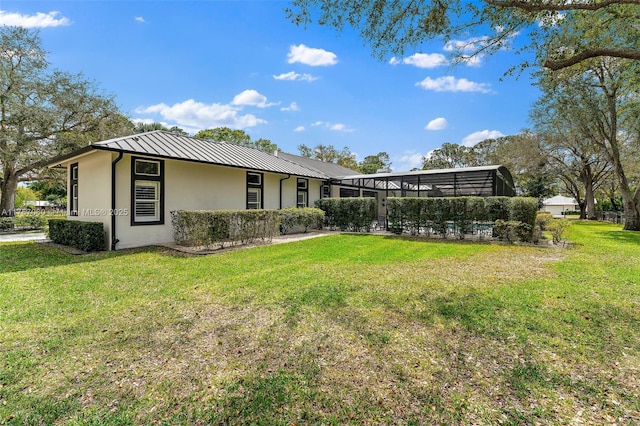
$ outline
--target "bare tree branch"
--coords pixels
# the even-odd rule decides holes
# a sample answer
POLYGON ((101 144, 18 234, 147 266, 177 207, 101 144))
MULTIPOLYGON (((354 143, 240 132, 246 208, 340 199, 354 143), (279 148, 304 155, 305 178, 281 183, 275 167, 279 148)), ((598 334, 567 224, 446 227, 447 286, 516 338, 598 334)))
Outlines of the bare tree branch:
POLYGON ((545 60, 543 66, 553 71, 555 71, 569 67, 587 59, 598 57, 613 57, 627 59, 640 60, 640 51, 633 49, 613 49, 599 48, 597 49, 589 49, 566 59, 558 60, 553 60, 549 59, 545 60))
POLYGON ((547 2, 537 3, 528 1, 514 0, 484 0, 489 4, 497 7, 506 8, 515 8, 530 12, 557 11, 586 10, 593 11, 602 9, 614 5, 640 5, 640 0, 606 0, 595 2, 584 3, 576 2, 565 2, 559 3, 547 2))

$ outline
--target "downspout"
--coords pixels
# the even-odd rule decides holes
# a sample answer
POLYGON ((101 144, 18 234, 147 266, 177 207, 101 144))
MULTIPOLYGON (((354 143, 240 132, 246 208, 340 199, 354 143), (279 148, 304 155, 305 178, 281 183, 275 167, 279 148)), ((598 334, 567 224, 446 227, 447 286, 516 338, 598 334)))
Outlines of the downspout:
POLYGON ((282 209, 283 207, 283 206, 282 185, 283 181, 289 179, 291 176, 291 174, 288 174, 287 176, 280 179, 279 188, 279 199, 280 197, 279 204, 279 208, 282 209))
POLYGON ((112 162, 111 187, 111 249, 113 252, 116 248, 116 244, 120 241, 116 237, 116 220, 117 216, 115 215, 116 207, 116 165, 123 157, 123 152, 120 152, 117 158, 112 162))

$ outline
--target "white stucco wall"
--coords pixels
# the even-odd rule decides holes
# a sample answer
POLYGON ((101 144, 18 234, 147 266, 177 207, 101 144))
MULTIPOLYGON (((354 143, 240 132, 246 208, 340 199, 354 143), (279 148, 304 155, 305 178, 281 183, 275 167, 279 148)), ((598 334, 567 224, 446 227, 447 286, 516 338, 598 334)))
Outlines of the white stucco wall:
MULTIPOLYGON (((78 163, 78 205, 77 216, 68 216, 68 220, 76 220, 94 222, 100 222, 104 224, 106 234, 110 226, 111 172, 110 170, 112 154, 108 152, 100 151, 79 158, 75 161, 66 164, 67 168, 67 188, 70 188, 70 183, 71 177, 69 171, 71 164, 78 163)), ((68 212, 71 208, 71 203, 68 203, 68 212)))
MULTIPOLYGON (((246 176, 247 170, 243 169, 175 160, 164 160, 164 223, 152 225, 132 224, 133 207, 131 201, 131 155, 125 154, 116 166, 116 227, 117 249, 134 247, 173 241, 170 211, 178 210, 244 210, 246 206, 246 176)), ((79 209, 79 216, 67 216, 71 220, 91 221, 104 223, 106 236, 106 248, 111 247, 111 167, 118 154, 104 151, 96 151, 70 160, 62 165, 68 169, 71 164, 78 163, 79 209)), ((287 178, 286 174, 263 172, 263 209, 280 209, 280 182, 282 178, 287 178)), ((297 197, 297 175, 282 181, 282 207, 296 206, 297 197)), ((308 189, 309 206, 313 207, 315 201, 320 195, 321 180, 308 178, 308 189)), ((155 160, 154 158, 135 155, 134 157, 155 160)), ((69 187, 70 176, 68 174, 67 181, 69 187)))

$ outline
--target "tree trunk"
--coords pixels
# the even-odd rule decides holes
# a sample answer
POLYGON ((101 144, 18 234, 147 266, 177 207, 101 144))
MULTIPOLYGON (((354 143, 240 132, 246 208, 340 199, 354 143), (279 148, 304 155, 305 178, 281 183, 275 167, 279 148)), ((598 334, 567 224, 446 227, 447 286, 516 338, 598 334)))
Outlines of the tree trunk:
POLYGON ((15 199, 18 183, 18 176, 15 172, 15 168, 11 165, 4 164, 4 171, 2 183, 0 185, 1 196, 0 197, 0 217, 10 217, 15 216, 15 199))
POLYGON ((579 202, 579 206, 580 214, 579 219, 583 220, 586 219, 587 219, 587 215, 586 204, 585 202, 579 202))
POLYGON ((597 219, 595 207, 595 200, 593 188, 593 179, 587 179, 585 183, 585 193, 586 215, 587 220, 595 220, 597 219))

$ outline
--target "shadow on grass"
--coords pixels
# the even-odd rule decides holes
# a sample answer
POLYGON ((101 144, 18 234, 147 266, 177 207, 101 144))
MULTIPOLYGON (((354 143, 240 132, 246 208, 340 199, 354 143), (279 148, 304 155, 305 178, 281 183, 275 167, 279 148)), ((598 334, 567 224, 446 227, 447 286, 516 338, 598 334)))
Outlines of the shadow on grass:
POLYGON ((625 231, 620 229, 620 230, 607 231, 599 232, 598 235, 609 240, 631 244, 636 246, 640 246, 640 232, 634 231, 625 231))
POLYGON ((31 242, 17 242, 13 243, 6 243, 0 244, 0 273, 6 273, 24 271, 34 269, 45 268, 91 262, 128 255, 141 252, 157 252, 167 256, 185 257, 184 254, 175 252, 171 250, 159 247, 147 247, 114 251, 106 251, 89 253, 77 255, 68 253, 55 246, 31 242))

